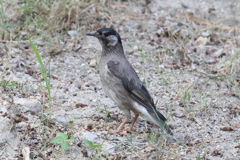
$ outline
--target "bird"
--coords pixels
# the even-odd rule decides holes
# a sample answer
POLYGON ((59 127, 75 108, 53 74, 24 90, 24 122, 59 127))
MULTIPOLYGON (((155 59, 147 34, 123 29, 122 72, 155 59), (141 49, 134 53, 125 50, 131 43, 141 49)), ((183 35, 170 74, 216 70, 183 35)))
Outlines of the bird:
POLYGON ((117 105, 119 109, 123 111, 126 117, 116 130, 110 130, 109 133, 112 134, 116 133, 120 135, 124 134, 123 130, 124 126, 131 118, 131 110, 135 115, 130 126, 126 131, 132 133, 133 128, 139 116, 142 116, 149 121, 158 126, 165 129, 167 132, 167 134, 173 135, 172 131, 166 123, 166 118, 157 110, 155 105, 153 99, 146 88, 143 83, 139 78, 136 72, 130 63, 125 56, 121 38, 119 34, 113 29, 104 27, 93 32, 86 33, 87 36, 91 36, 96 37, 99 41, 102 47, 102 53, 100 59, 99 66, 99 70, 102 87, 104 91, 117 105))

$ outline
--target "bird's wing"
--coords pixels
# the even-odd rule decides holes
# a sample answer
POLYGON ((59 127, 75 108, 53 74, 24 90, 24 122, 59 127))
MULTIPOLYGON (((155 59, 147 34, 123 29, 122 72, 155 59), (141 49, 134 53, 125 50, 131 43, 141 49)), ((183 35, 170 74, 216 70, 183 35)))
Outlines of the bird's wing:
POLYGON ((130 94, 130 96, 147 109, 147 110, 152 112, 156 114, 157 112, 159 113, 158 116, 164 121, 167 119, 157 111, 152 98, 149 93, 145 87, 139 79, 136 73, 132 67, 127 69, 122 65, 121 65, 119 61, 109 61, 107 64, 109 70, 111 74, 112 74, 116 77, 121 80, 124 87, 130 94))

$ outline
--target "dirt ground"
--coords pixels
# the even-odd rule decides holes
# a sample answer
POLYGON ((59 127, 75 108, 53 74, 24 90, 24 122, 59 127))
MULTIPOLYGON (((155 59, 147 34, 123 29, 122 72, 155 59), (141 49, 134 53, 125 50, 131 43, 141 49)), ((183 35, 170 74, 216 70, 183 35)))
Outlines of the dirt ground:
MULTIPOLYGON (((239 160, 240 154, 240 14, 240 1, 228 0, 167 0, 144 0, 140 1, 101 1, 79 16, 79 28, 66 31, 60 38, 56 32, 52 38, 59 43, 55 46, 47 43, 46 39, 41 36, 31 39, 41 55, 50 81, 51 101, 47 101, 48 91, 43 87, 45 83, 41 75, 40 66, 24 31, 18 36, 2 37, 0 44, 0 71, 1 75, 0 98, 0 156, 2 160, 24 159, 22 149, 27 146, 30 150, 30 159, 60 159, 64 160, 101 159, 144 159, 221 160, 239 160), (140 117, 134 128, 134 133, 124 136, 108 134, 108 130, 117 128, 118 124, 124 119, 124 115, 103 91, 98 73, 98 61, 101 54, 101 47, 96 38, 84 36, 86 32, 105 27, 112 26, 118 31, 123 41, 124 50, 127 57, 146 86, 156 102, 158 110, 168 118, 168 123, 172 129, 174 141, 166 142, 166 137, 160 129, 140 117), (60 132, 75 137, 67 149, 63 150, 59 143, 49 143, 60 132), (101 146, 95 148, 85 144, 82 140, 88 140, 101 146)), ((6 17, 10 19, 16 11, 6 9, 6 17)), ((4 0, 3 5, 8 4, 4 0)))

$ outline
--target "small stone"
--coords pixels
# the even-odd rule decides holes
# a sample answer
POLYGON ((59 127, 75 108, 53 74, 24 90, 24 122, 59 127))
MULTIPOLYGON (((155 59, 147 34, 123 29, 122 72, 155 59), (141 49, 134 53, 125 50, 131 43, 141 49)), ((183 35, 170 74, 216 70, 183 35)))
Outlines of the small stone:
POLYGON ((54 117, 54 116, 51 118, 59 122, 64 124, 68 124, 70 120, 67 118, 63 116, 58 116, 54 117))
POLYGON ((115 146, 111 144, 110 144, 106 143, 108 144, 103 144, 103 148, 104 148, 109 152, 107 153, 111 153, 110 154, 115 152, 115 146))
POLYGON ((222 151, 217 149, 212 152, 212 156, 217 156, 222 155, 222 151))
POLYGON ((213 59, 207 59, 206 58, 205 63, 209 64, 213 64, 217 62, 213 59))
POLYGON ((133 49, 133 50, 137 51, 135 50, 138 50, 138 46, 134 46, 133 49))
POLYGON ((74 46, 74 43, 67 43, 64 48, 66 51, 72 51, 74 46))
POLYGON ((205 37, 206 37, 210 36, 211 32, 208 30, 203 32, 202 31, 202 36, 205 37))
POLYGON ((232 131, 234 130, 230 127, 222 127, 224 128, 220 128, 220 130, 225 131, 232 131))
POLYGON ((77 31, 71 30, 67 32, 71 38, 72 39, 74 39, 77 34, 77 31))
POLYGON ((185 154, 186 156, 185 152, 180 152, 180 155, 184 156, 185 154))
POLYGON ((89 123, 85 125, 84 128, 84 129, 90 131, 88 130, 92 130, 94 125, 92 124, 94 123, 89 123))
POLYGON ((92 156, 92 151, 88 150, 87 151, 87 156, 90 157, 92 156))
POLYGON ((94 141, 98 136, 95 134, 88 132, 82 132, 82 133, 81 137, 80 135, 81 139, 85 139, 90 141, 94 141))
POLYGON ((82 48, 82 46, 81 45, 77 45, 75 44, 73 48, 73 51, 77 52, 78 50, 82 48))
POLYGON ((211 57, 219 57, 224 54, 223 51, 223 49, 220 49, 211 54, 211 57))
POLYGON ((95 59, 92 59, 89 64, 90 67, 96 67, 96 63, 97 63, 95 59))
POLYGON ((206 37, 200 37, 202 36, 198 37, 199 38, 195 41, 197 45, 206 45, 206 43, 210 40, 206 37))
POLYGON ((40 102, 36 99, 20 98, 14 98, 14 104, 16 104, 20 105, 25 109, 24 112, 30 111, 39 112, 40 112, 40 108, 41 106, 40 102))

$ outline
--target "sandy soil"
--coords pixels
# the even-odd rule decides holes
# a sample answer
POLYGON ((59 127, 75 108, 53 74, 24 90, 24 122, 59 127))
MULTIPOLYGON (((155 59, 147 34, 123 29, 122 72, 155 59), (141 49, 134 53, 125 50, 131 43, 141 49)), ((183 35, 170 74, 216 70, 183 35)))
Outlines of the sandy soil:
MULTIPOLYGON (((48 109, 47 92, 41 86, 45 85, 39 69, 39 63, 27 40, 9 42, 1 41, 0 46, 0 65, 1 81, 17 82, 17 86, 13 87, 1 85, 0 108, 0 159, 23 159, 22 149, 29 146, 31 159, 132 159, 182 159, 186 160, 197 159, 215 160, 219 159, 237 160, 240 156, 240 39, 239 35, 240 23, 240 2, 220 0, 193 1, 177 1, 173 0, 167 1, 149 0, 151 1, 105 3, 110 10, 103 10, 98 19, 92 19, 79 30, 78 41, 71 39, 70 35, 64 35, 64 40, 60 47, 60 51, 54 55, 48 56, 51 49, 41 38, 33 41, 42 56, 44 64, 51 76, 51 87, 52 107, 48 109), (175 142, 167 142, 160 129, 140 117, 134 129, 134 133, 126 136, 108 135, 108 129, 116 128, 125 116, 103 91, 101 85, 98 73, 98 62, 101 51, 101 47, 97 39, 85 36, 85 32, 111 25, 118 31, 122 38, 126 55, 157 103, 157 107, 169 120, 168 122, 173 130, 175 142), (60 132, 76 137, 65 152, 57 143, 52 144, 48 143, 60 132), (81 141, 85 139, 89 140, 96 144, 102 144, 102 147, 95 149, 88 146, 81 141), (49 114, 50 120, 43 119, 49 114)), ((90 17, 97 12, 99 6, 95 6, 85 14, 90 17)))

